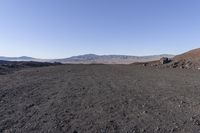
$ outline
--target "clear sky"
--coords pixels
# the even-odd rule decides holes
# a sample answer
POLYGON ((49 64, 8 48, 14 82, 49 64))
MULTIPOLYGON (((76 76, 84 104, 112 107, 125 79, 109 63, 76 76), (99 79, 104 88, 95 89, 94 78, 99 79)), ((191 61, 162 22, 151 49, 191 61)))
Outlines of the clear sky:
POLYGON ((178 54, 194 48, 200 47, 200 0, 0 0, 0 56, 21 56, 23 55, 41 58, 61 58, 76 55, 92 53, 97 54, 114 54, 137 55, 146 55, 167 53, 170 54, 178 54))

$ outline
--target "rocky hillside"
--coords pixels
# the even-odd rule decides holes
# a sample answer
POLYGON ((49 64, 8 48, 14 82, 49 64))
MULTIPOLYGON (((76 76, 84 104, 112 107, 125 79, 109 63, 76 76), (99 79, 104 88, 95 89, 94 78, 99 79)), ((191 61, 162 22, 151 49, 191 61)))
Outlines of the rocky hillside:
POLYGON ((188 52, 184 53, 180 55, 175 56, 173 59, 172 63, 174 67, 187 68, 185 69, 191 68, 196 69, 200 69, 200 48, 196 49, 195 49, 188 52))
POLYGON ((175 60, 179 61, 180 60, 189 60, 193 61, 196 60, 200 60, 200 48, 196 48, 198 49, 194 49, 192 50, 187 52, 180 55, 175 56, 174 59, 175 60))
POLYGON ((167 67, 174 68, 193 69, 200 69, 200 48, 196 49, 195 49, 182 54, 176 56, 172 58, 161 58, 160 60, 147 62, 140 63, 136 63, 134 64, 148 66, 167 67))

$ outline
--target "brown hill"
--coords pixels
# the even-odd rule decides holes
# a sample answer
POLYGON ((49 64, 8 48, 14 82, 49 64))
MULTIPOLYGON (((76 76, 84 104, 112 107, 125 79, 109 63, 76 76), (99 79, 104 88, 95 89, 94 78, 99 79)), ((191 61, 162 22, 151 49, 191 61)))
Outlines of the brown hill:
POLYGON ((188 69, 200 69, 200 48, 196 49, 195 49, 187 52, 180 55, 175 56, 172 60, 172 63, 170 65, 173 67, 178 67, 188 69))
POLYGON ((187 52, 180 55, 175 56, 173 59, 178 61, 181 60, 199 60, 200 58, 200 48, 196 49, 195 49, 187 52))
POLYGON ((148 62, 136 63, 133 64, 147 66, 165 67, 175 68, 192 69, 199 69, 200 71, 200 48, 197 49, 195 49, 182 54, 178 55, 173 58, 169 59, 167 57, 165 58, 161 58, 160 60, 148 62), (165 59, 169 60, 166 62, 163 60, 165 59))

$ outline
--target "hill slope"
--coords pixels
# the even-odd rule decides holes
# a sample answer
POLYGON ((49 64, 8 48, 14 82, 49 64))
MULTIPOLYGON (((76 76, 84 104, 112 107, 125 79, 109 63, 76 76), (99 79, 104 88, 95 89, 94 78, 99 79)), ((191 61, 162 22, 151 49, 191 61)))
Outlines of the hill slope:
POLYGON ((200 48, 196 49, 194 49, 185 53, 184 53, 180 55, 175 56, 173 59, 176 60, 193 60, 200 59, 200 48))
POLYGON ((190 51, 184 53, 176 56, 172 58, 166 63, 162 63, 162 59, 156 61, 152 61, 139 63, 135 63, 133 64, 148 66, 165 67, 177 68, 192 69, 200 69, 200 48, 196 49, 194 49, 190 51))
POLYGON ((199 69, 200 67, 200 48, 196 49, 195 49, 182 54, 178 55, 174 57, 172 63, 174 67, 186 68, 190 68, 199 69))

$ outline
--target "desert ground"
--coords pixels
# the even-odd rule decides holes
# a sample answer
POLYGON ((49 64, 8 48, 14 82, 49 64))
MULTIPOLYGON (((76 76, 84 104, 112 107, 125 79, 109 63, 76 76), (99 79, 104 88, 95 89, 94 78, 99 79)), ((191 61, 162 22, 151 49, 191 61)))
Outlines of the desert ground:
POLYGON ((58 133, 171 133, 196 133, 200 132, 200 71, 196 70, 190 70, 166 68, 159 68, 130 65, 61 65, 57 66, 53 66, 33 68, 26 68, 6 74, 0 76, 0 132, 7 133, 58 133))

